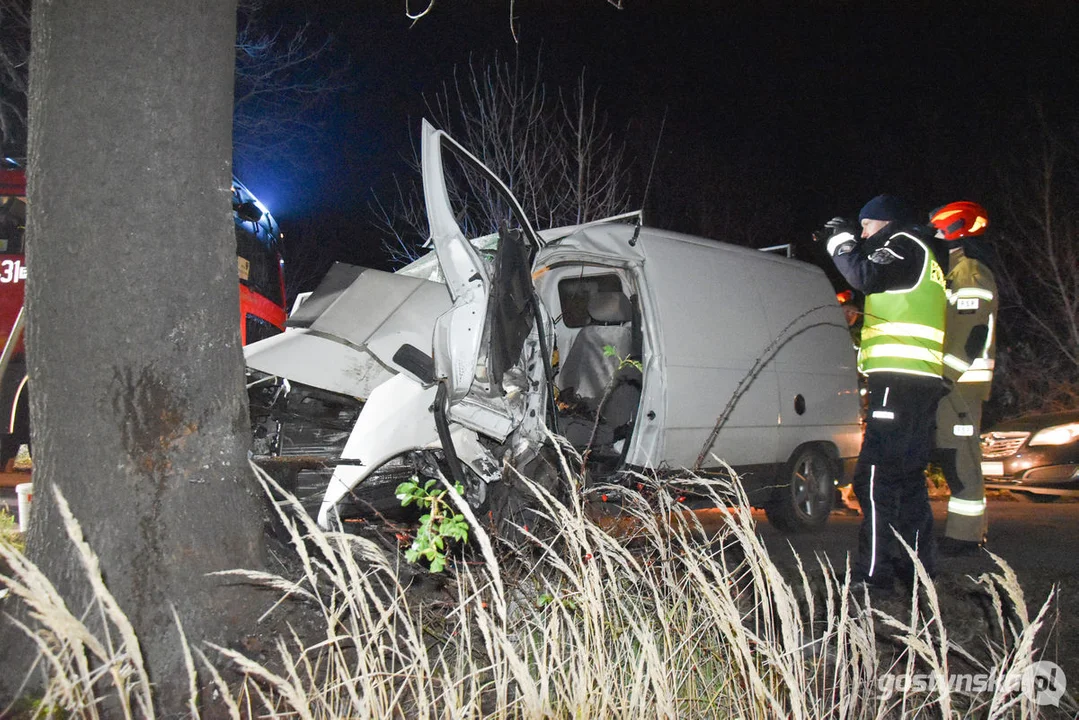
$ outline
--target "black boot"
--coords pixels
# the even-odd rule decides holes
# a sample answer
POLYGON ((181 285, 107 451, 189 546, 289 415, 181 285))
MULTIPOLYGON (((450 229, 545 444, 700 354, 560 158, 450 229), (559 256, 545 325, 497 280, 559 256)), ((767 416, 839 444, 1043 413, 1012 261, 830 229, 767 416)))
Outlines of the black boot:
POLYGON ((952 538, 944 537, 938 547, 939 554, 946 557, 967 557, 979 554, 984 545, 977 542, 960 540, 952 538))

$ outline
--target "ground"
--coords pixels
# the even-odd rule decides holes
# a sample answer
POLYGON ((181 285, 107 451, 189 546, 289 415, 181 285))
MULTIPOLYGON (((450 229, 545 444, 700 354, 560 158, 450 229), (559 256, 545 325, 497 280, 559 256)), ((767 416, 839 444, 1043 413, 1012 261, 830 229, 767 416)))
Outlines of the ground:
MULTIPOLYGON (((1071 681, 1071 688, 1079 686, 1079 564, 1075 560, 1079 553, 1079 502, 1036 503, 1003 493, 989 499, 988 507, 990 531, 987 548, 1004 559, 1018 575, 1032 617, 1055 587, 1057 595, 1046 622, 1044 659, 1057 663, 1071 681)), ((970 579, 995 569, 995 565, 986 553, 969 557, 941 558, 936 584, 948 630, 952 639, 962 646, 977 649, 985 637, 979 609, 963 602, 970 579)), ((825 554, 838 566, 842 566, 847 552, 854 549, 860 516, 837 511, 817 533, 786 535, 769 526, 760 512, 758 519, 759 533, 777 564, 786 569, 793 569, 792 549, 805 560, 817 553, 825 554)), ((947 502, 939 500, 932 502, 938 532, 943 530, 947 502)))

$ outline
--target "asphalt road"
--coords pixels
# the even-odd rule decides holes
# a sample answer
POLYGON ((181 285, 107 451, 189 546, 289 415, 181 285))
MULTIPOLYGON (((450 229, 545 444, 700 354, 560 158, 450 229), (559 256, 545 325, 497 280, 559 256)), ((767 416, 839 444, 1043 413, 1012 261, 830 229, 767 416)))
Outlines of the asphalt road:
MULTIPOLYGON (((1061 500, 1053 503, 1037 503, 1004 493, 988 501, 989 525, 988 550, 1001 557, 1015 572, 1023 589, 1031 618, 1039 609, 1055 586, 1057 594, 1046 621, 1042 659, 1054 661, 1065 671, 1072 694, 1079 685, 1079 502, 1061 500)), ((786 535, 770 526, 763 514, 754 511, 759 533, 774 560, 781 566, 792 561, 792 549, 805 561, 816 553, 825 554, 837 568, 843 568, 847 552, 853 552, 861 516, 834 512, 823 528, 814 533, 786 535)), ((954 588, 963 576, 979 577, 984 572, 1001 572, 986 553, 971 557, 941 558, 937 578, 937 590, 954 588)), ((947 502, 939 500, 932 502, 938 535, 943 532, 947 502)), ((968 639, 973 643, 984 642, 977 637, 968 639)), ((956 627, 957 634, 962 634, 963 628, 956 627)))
MULTIPOLYGON (((1045 577, 1079 574, 1079 502, 1058 501, 1053 503, 1038 503, 1008 496, 1003 498, 989 498, 987 509, 990 527, 987 548, 1007 561, 1023 580, 1035 581, 1045 577)), ((762 512, 754 511, 760 534, 773 554, 789 553, 787 542, 803 557, 814 552, 826 552, 833 561, 842 559, 845 552, 855 547, 855 536, 862 517, 835 510, 824 526, 814 533, 784 534, 770 526, 762 512)), ((942 559, 941 572, 975 572, 985 567, 978 558, 942 559)), ((936 499, 932 504, 938 534, 943 532, 946 509, 946 501, 936 499)))

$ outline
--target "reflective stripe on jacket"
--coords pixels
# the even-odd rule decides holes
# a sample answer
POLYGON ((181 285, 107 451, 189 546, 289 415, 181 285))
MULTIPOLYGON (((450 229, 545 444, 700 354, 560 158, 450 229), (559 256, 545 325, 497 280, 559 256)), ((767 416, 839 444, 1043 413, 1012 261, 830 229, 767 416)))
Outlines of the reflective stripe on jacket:
POLYGON ((959 383, 984 385, 981 391, 983 401, 989 398, 995 365, 996 335, 995 323, 997 306, 995 278, 986 265, 965 255, 960 247, 951 252, 951 268, 947 276, 948 310, 946 328, 945 352, 946 376, 959 383), (981 335, 973 336, 975 330, 984 333, 984 341, 981 335))

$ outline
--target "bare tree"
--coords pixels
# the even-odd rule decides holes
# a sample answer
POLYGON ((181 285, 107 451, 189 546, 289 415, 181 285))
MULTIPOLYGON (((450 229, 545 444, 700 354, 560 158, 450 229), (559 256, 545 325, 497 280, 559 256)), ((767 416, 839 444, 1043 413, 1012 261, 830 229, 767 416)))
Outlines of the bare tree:
MULTIPOLYGON (((270 155, 300 157, 319 132, 317 110, 343 87, 347 62, 335 56, 332 38, 315 38, 307 23, 296 30, 266 29, 262 17, 262 3, 258 0, 244 0, 239 6, 235 65, 233 150, 237 158, 255 158, 270 155)), ((20 156, 25 152, 27 77, 30 36, 30 0, 0 0, 0 137, 6 150, 20 156)))
MULTIPOLYGON (((370 205, 374 218, 375 227, 383 236, 381 249, 390 267, 401 267, 416 259, 422 252, 425 236, 426 223, 423 202, 414 184, 403 185, 400 178, 395 176, 394 180, 396 193, 394 202, 387 206, 376 193, 370 205)), ((413 163, 414 174, 421 172, 418 163, 413 163)))
POLYGON ((1008 299, 1052 346, 1079 369, 1079 210, 1074 201, 1078 188, 1072 175, 1079 169, 1079 159, 1058 145, 1047 143, 1040 157, 1033 158, 1028 187, 1007 208, 1013 223, 1013 229, 1003 238, 1010 262, 1002 268, 1010 290, 1008 299))
MULTIPOLYGON (((56 490, 62 492, 100 562, 100 573, 139 637, 138 650, 153 686, 157 717, 188 716, 190 691, 174 613, 193 645, 211 638, 224 645, 238 641, 251 617, 250 594, 211 575, 214 571, 262 565, 262 503, 245 457, 250 444, 242 356, 236 325, 238 291, 230 199, 231 111, 235 16, 231 3, 177 3, 172 0, 85 0, 37 3, 34 7, 30 131, 27 300, 35 497, 26 550, 77 616, 84 612, 95 593, 64 533, 56 490), (116 67, 125 67, 124 83, 116 83, 116 67)), ((16 690, 28 667, 11 655, 22 632, 4 618, 0 643, 0 696, 16 690)), ((96 628, 106 620, 90 612, 85 620, 96 628)), ((120 716, 119 708, 104 706, 103 716, 120 716)))
POLYGON ((1006 400, 1018 410, 1055 409, 1079 400, 1079 208, 1074 201, 1079 192, 1079 150, 1074 129, 1064 131, 1054 128, 1047 117, 1038 109, 1031 139, 1018 143, 1014 165, 1001 174, 1002 220, 996 239, 1002 261, 998 270, 1005 318, 1003 357, 1005 390, 1011 395, 1006 400))
POLYGON ((576 222, 581 223, 622 212, 629 206, 628 180, 624 160, 625 144, 616 142, 614 134, 606 129, 607 115, 600 109, 598 92, 589 95, 585 83, 585 74, 583 69, 573 95, 567 100, 560 95, 561 108, 565 118, 562 128, 564 143, 571 151, 560 159, 565 163, 562 175, 576 179, 575 190, 570 207, 565 209, 568 214, 576 213, 576 222))
MULTIPOLYGON (((597 94, 587 92, 583 72, 573 92, 551 96, 541 80, 542 64, 537 60, 534 71, 523 69, 519 61, 505 63, 497 58, 483 66, 472 60, 466 69, 454 68, 453 78, 427 103, 432 120, 473 151, 484 164, 508 185, 518 200, 540 228, 574 225, 630 210, 629 175, 624 158, 624 146, 609 129, 597 94)), ((372 209, 386 238, 382 246, 389 257, 399 260, 411 260, 427 235, 417 161, 413 159, 414 178, 397 186, 397 196, 392 203, 376 198, 372 209)), ((465 213, 459 220, 474 235, 496 232, 500 221, 510 219, 509 209, 481 175, 463 166, 455 168, 449 184, 465 213)))
MULTIPOLYGON (((6 152, 11 148, 25 148, 27 87, 30 33, 30 13, 29 0, 0 0, 0 140, 6 152)), ((19 153, 18 149, 9 151, 19 153)))
POLYGON ((315 140, 320 129, 316 111, 345 86, 344 74, 348 63, 334 56, 332 37, 315 38, 308 23, 289 33, 279 28, 272 30, 265 29, 259 0, 245 0, 240 6, 236 47, 236 66, 234 100, 233 152, 238 158, 285 154, 291 158, 304 155, 304 148, 315 140))

